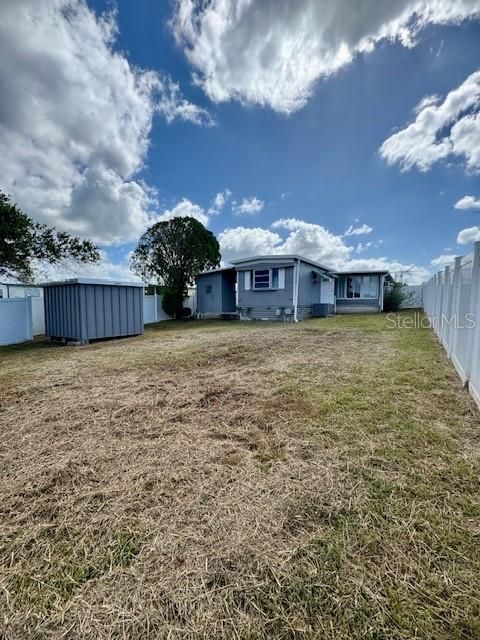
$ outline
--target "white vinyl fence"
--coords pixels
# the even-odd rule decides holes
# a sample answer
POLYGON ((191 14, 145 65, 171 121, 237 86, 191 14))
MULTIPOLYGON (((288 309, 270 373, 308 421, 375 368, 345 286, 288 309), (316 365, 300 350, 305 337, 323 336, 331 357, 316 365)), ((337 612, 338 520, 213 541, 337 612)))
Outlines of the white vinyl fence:
POLYGON ((467 386, 480 408, 480 242, 476 242, 472 253, 455 259, 454 267, 448 266, 430 279, 423 287, 423 300, 424 310, 430 320, 431 325, 454 365, 463 383, 467 386))
POLYGON ((32 306, 32 298, 28 297, 22 298, 14 298, 0 299, 0 346, 23 342, 33 339, 32 306))
POLYGON ((152 295, 144 295, 144 324, 149 324, 172 319, 164 311, 162 307, 162 296, 158 295, 155 293, 152 295))
MULTIPOLYGON (((167 320, 171 320, 171 317, 166 314, 162 307, 162 302, 163 296, 155 294, 144 296, 144 324, 149 324, 167 320)), ((194 293, 185 299, 184 306, 190 308, 192 312, 192 317, 196 312, 196 297, 194 293)))
POLYGON ((408 309, 412 309, 416 308, 420 309, 423 307, 422 292, 423 288, 422 285, 405 285, 404 289, 404 293, 405 297, 401 305, 402 308, 408 309))

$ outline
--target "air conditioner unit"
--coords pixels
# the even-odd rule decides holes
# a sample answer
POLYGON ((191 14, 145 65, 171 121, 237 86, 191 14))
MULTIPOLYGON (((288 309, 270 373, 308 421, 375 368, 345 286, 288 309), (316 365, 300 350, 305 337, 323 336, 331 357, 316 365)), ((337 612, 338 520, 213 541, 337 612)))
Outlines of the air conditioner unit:
POLYGON ((329 315, 333 314, 334 307, 333 304, 325 303, 314 303, 312 306, 312 317, 326 317, 329 315))

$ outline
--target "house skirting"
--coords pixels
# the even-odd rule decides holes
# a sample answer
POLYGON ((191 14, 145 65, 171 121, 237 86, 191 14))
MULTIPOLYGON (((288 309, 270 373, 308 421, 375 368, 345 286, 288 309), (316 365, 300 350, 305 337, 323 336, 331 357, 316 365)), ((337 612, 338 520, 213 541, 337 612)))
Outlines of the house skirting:
POLYGON ((361 306, 357 305, 353 306, 343 305, 336 305, 336 314, 367 313, 379 313, 380 311, 379 306, 361 306))
MULTIPOLYGON (((240 319, 245 320, 264 320, 282 322, 289 322, 294 320, 294 307, 258 306, 249 308, 245 307, 240 310, 240 319), (286 308, 287 309, 291 310, 291 313, 285 313, 286 308)), ((297 306, 297 320, 303 320, 312 316, 312 306, 297 306)))

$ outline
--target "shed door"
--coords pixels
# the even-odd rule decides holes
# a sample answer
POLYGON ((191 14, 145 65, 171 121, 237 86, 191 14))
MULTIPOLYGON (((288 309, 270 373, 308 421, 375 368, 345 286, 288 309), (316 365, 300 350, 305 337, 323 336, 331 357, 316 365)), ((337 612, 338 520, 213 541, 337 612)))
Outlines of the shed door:
POLYGON ((321 303, 334 304, 334 279, 328 281, 324 280, 321 281, 320 300, 321 303))

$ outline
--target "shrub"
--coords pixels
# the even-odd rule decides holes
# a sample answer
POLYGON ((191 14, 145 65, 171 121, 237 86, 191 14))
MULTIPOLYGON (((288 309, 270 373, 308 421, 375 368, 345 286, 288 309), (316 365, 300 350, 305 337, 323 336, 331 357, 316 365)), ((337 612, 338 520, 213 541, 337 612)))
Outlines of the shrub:
POLYGON ((391 312, 398 311, 400 308, 406 296, 405 291, 405 285, 401 283, 391 281, 385 284, 384 297, 384 311, 391 312))

